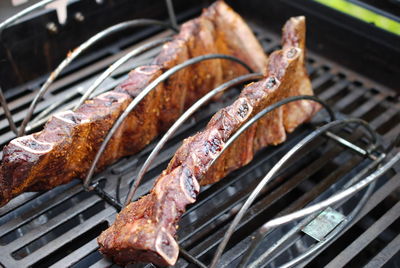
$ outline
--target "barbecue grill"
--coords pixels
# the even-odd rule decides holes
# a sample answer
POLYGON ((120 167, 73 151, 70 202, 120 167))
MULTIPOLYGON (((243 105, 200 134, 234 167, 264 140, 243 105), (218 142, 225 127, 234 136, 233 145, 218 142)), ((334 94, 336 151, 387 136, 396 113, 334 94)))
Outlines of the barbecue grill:
MULTIPOLYGON (((245 18, 268 53, 280 48, 280 28, 288 17, 302 14, 307 17, 307 67, 316 96, 327 105, 311 122, 300 127, 282 145, 267 148, 258 153, 250 164, 232 173, 218 183, 204 187, 196 203, 190 206, 182 219, 178 233, 180 257, 175 267, 204 267, 215 264, 219 267, 249 266, 254 267, 323 267, 359 266, 376 267, 400 267, 400 194, 399 136, 400 132, 400 77, 400 37, 384 30, 310 0, 292 1, 261 1, 249 0, 228 2, 245 18), (341 123, 339 128, 329 121, 332 112, 341 123), (255 187, 265 181, 264 187, 255 187), (286 157, 293 152, 295 157, 286 157)), ((26 16, 1 25, 1 99, 2 105, 0 141, 2 147, 22 131, 20 125, 31 110, 33 120, 25 119, 26 132, 38 131, 51 113, 75 107, 90 88, 96 94, 109 90, 125 79, 129 70, 151 60, 160 49, 157 45, 165 41, 177 28, 176 20, 182 22, 198 14, 210 1, 87 1, 69 1, 65 23, 60 22, 55 11, 40 9, 51 0, 36 3, 26 16), (67 53, 96 34, 100 42, 73 51, 62 66, 58 67, 67 53)), ((102 172, 88 177, 84 185, 80 179, 42 193, 24 193, 0 209, 0 267, 118 267, 98 253, 97 236, 113 222, 144 163, 157 144, 157 140, 138 154, 122 159, 102 172)), ((179 126, 150 165, 135 193, 134 199, 147 193, 155 179, 165 167, 182 140, 203 128, 213 114, 233 101, 241 89, 237 86, 226 90, 221 100, 197 107, 196 112, 179 126)), ((155 267, 151 264, 136 264, 131 267, 155 267)), ((394 20, 400 21, 399 16, 390 14, 394 20)))

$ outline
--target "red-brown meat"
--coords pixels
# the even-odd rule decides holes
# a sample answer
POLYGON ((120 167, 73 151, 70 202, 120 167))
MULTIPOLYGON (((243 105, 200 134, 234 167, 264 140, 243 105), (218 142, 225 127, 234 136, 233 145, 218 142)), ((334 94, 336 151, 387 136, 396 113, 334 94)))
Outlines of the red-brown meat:
MULTIPOLYGON (((128 79, 114 90, 87 101, 75 112, 69 111, 57 114, 50 119, 41 132, 14 139, 3 150, 3 160, 0 170, 0 206, 6 203, 15 196, 23 192, 50 189, 78 177, 83 179, 101 143, 113 124, 132 99, 136 97, 147 85, 168 69, 191 58, 206 54, 219 53, 237 56, 257 71, 262 71, 266 66, 267 58, 258 42, 244 21, 222 1, 218 1, 203 12, 199 18, 186 22, 174 40, 165 44, 161 52, 155 59, 152 65, 137 68, 130 73, 128 79)), ((97 166, 97 171, 124 156, 133 154, 141 150, 161 132, 167 129, 187 107, 208 91, 230 78, 246 73, 245 69, 238 64, 221 60, 209 60, 178 72, 165 82, 161 84, 139 104, 124 122, 108 145, 97 166)))
MULTIPOLYGON (((308 101, 298 105, 287 105, 268 115, 262 120, 252 126, 211 166, 210 165, 225 145, 226 141, 250 118, 266 107, 282 99, 305 93, 297 89, 299 85, 311 85, 304 68, 304 46, 299 45, 304 43, 305 22, 303 17, 291 19, 284 28, 284 48, 271 54, 265 79, 245 87, 237 100, 231 105, 221 110, 215 114, 204 130, 185 140, 167 167, 159 177, 150 193, 139 200, 130 204, 119 213, 115 223, 101 234, 98 240, 101 252, 110 257, 117 263, 122 264, 139 261, 146 262, 152 262, 159 265, 173 265, 177 260, 179 249, 175 236, 179 221, 187 205, 195 202, 201 186, 218 181, 230 172, 245 165, 251 161, 256 151, 265 146, 278 144, 284 141, 286 137, 286 132, 290 132, 301 123, 309 119, 318 110, 318 106, 308 101), (290 117, 287 113, 294 113, 290 117), (290 42, 295 39, 297 43, 290 42), (290 35, 290 39, 285 38, 290 35)), ((307 93, 312 94, 311 87, 307 88, 307 93)))

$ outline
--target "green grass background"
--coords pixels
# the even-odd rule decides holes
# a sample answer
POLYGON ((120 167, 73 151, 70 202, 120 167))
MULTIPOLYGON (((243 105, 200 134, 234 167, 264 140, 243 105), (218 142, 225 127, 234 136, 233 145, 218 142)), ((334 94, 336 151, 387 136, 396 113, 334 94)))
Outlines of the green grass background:
POLYGON ((356 5, 352 3, 345 0, 313 0, 315 1, 328 6, 337 10, 345 13, 349 15, 370 23, 372 23, 376 26, 390 32, 395 34, 400 35, 400 23, 393 20, 384 16, 377 14, 365 8, 356 5))

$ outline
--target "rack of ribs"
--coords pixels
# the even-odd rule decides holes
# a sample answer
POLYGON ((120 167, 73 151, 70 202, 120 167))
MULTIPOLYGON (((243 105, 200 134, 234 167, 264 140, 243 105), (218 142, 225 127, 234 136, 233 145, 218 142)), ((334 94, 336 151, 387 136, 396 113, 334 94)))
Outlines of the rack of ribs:
MULTIPOLYGON (((118 117, 132 100, 150 83, 170 68, 191 58, 207 54, 224 54, 237 57, 256 71, 264 70, 267 63, 267 57, 258 41, 241 17, 222 1, 218 1, 202 12, 201 16, 183 24, 179 34, 175 35, 172 41, 165 44, 151 65, 141 66, 131 71, 127 79, 113 90, 87 101, 75 111, 67 111, 55 114, 47 123, 42 131, 12 140, 3 150, 3 160, 0 169, 0 207, 17 195, 26 191, 37 191, 46 190, 70 181, 74 178, 84 178, 102 141, 118 117)), ((97 172, 122 157, 136 153, 145 147, 160 133, 166 130, 180 115, 185 109, 211 89, 224 82, 247 72, 245 68, 238 64, 219 59, 199 63, 176 73, 150 93, 128 117, 109 143, 97 166, 97 172)))
POLYGON ((268 106, 279 101, 292 96, 313 94, 309 78, 306 73, 304 60, 305 48, 305 17, 296 17, 289 20, 283 28, 283 49, 271 54, 264 79, 246 86, 233 104, 221 110, 214 115, 204 130, 184 140, 182 145, 177 151, 167 167, 158 178, 149 194, 126 206, 119 214, 114 224, 102 233, 98 239, 101 252, 119 264, 125 264, 133 262, 150 262, 160 265, 174 265, 178 257, 179 247, 175 239, 180 217, 185 211, 186 206, 195 202, 200 189, 200 185, 206 185, 220 180, 230 172, 243 166, 250 162, 257 151, 266 146, 282 143, 286 138, 286 133, 293 131, 298 125, 310 119, 320 109, 319 105, 309 101, 302 101, 283 106, 268 114, 247 130, 224 152, 212 166, 213 159, 217 158, 225 143, 247 120, 268 106))

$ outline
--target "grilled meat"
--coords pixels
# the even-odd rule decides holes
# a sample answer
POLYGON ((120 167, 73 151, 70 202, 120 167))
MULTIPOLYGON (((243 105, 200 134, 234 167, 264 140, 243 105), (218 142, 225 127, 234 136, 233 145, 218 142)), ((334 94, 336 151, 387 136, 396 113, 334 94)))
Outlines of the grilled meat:
POLYGON ((110 257, 117 263, 124 264, 137 261, 150 262, 160 265, 174 265, 177 259, 179 251, 178 245, 174 238, 178 227, 179 219, 185 211, 186 206, 195 202, 201 186, 218 181, 231 171, 243 166, 251 161, 256 151, 265 146, 278 144, 286 140, 286 132, 289 132, 308 119, 320 108, 309 100, 296 105, 287 105, 268 115, 262 120, 252 126, 210 167, 212 161, 224 147, 225 143, 247 120, 266 107, 287 97, 302 94, 312 94, 309 78, 306 74, 304 62, 304 51, 305 21, 304 17, 296 17, 289 20, 283 30, 283 49, 273 53, 270 58, 265 79, 245 87, 239 97, 234 103, 215 114, 204 130, 185 140, 167 167, 159 177, 150 193, 123 209, 112 226, 103 232, 98 239, 101 252, 110 257))
MULTIPOLYGON (((25 191, 37 191, 49 189, 78 177, 83 178, 86 174, 102 141, 118 117, 130 102, 134 98, 152 81, 168 69, 190 58, 206 54, 219 53, 236 56, 244 61, 256 71, 263 71, 268 59, 250 29, 240 17, 221 0, 204 10, 201 16, 184 24, 180 33, 174 37, 173 41, 166 43, 152 65, 139 67, 130 72, 128 79, 114 90, 87 101, 74 112, 68 111, 56 114, 47 123, 42 131, 12 140, 3 150, 3 160, 0 170, 0 205, 7 203, 11 198, 25 191)), ((222 60, 209 60, 180 71, 172 76, 165 83, 161 84, 141 102, 139 106, 130 114, 108 145, 97 166, 97 171, 124 156, 136 153, 147 145, 161 132, 167 129, 179 116, 185 108, 207 92, 228 79, 246 73, 243 67, 231 62, 227 64, 222 60)))
MULTIPOLYGON (((286 131, 291 132, 300 124, 303 122, 303 118, 308 118, 316 108, 320 108, 319 104, 304 100, 294 102, 283 106, 284 124, 286 131)), ((305 17, 292 17, 284 26, 282 36, 282 45, 284 49, 290 47, 297 47, 305 51, 305 36, 306 32, 305 17)), ((308 78, 307 72, 305 66, 305 52, 300 57, 299 62, 301 63, 297 66, 296 73, 296 82, 295 86, 291 88, 291 95, 313 95, 313 92, 311 82, 308 78)), ((279 72, 279 70, 274 70, 275 74, 279 72)))

